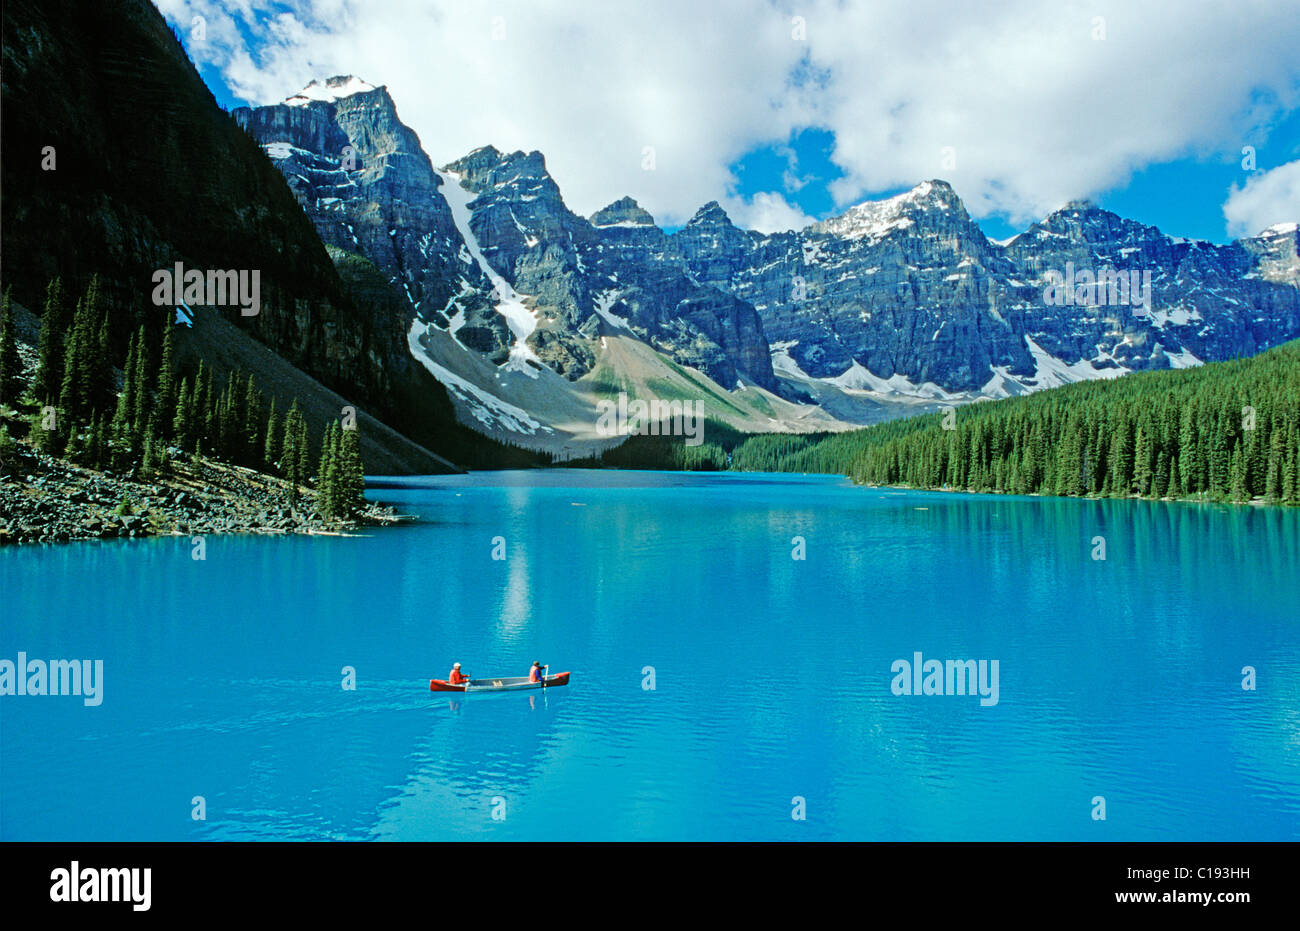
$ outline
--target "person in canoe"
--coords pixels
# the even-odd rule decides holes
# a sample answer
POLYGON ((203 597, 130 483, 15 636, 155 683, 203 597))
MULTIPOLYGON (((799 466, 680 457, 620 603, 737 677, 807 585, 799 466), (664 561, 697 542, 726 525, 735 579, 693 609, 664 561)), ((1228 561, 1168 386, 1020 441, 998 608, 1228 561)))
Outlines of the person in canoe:
POLYGON ((469 682, 469 677, 461 672, 461 663, 455 662, 446 680, 449 684, 456 685, 461 685, 469 682))
POLYGON ((530 682, 542 682, 544 677, 542 665, 536 660, 532 665, 528 677, 530 682))

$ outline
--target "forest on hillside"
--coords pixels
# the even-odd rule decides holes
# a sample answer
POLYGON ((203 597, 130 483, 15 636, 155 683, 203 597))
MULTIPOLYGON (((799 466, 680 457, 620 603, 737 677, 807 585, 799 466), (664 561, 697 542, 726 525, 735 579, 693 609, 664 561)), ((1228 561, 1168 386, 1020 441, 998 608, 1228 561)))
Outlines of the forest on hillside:
POLYGON ((173 449, 285 477, 295 497, 300 486, 316 489, 315 507, 323 517, 351 518, 363 505, 364 474, 358 424, 331 421, 313 442, 296 398, 281 416, 273 398, 265 398, 252 375, 231 371, 220 385, 212 368, 200 361, 192 372, 178 371, 175 360, 173 309, 154 310, 152 325, 141 324, 129 337, 124 357, 114 354, 109 301, 94 276, 80 296, 67 293, 60 278, 52 279, 46 289, 38 348, 39 363, 30 385, 22 380, 11 301, 7 291, 0 312, 0 408, 9 414, 0 423, 0 451, 22 438, 37 450, 90 468, 147 478, 166 473, 173 449))
POLYGON ((1132 374, 1116 380, 1083 382, 1010 399, 970 404, 949 411, 894 421, 847 433, 820 437, 762 436, 748 438, 732 455, 731 469, 841 473, 860 483, 1017 494, 1171 497, 1300 504, 1300 341, 1294 341, 1251 358, 1210 364, 1196 368, 1132 374))
POLYGON ((1172 498, 1300 504, 1300 341, 1294 341, 1253 357, 1186 369, 1132 374, 1115 380, 1083 382, 1003 400, 986 401, 837 434, 742 434, 713 420, 707 422, 702 446, 687 447, 680 436, 635 436, 599 456, 569 465, 650 469, 758 471, 843 474, 860 483, 983 492, 1077 496, 1172 498))

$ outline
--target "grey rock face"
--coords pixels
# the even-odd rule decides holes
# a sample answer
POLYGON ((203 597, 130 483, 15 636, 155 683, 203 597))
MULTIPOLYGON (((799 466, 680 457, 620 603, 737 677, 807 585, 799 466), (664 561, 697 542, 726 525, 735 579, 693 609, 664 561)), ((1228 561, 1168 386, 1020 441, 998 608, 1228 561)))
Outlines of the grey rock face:
POLYGON ((756 312, 742 300, 691 279, 687 269, 668 254, 668 239, 647 211, 626 196, 594 214, 590 222, 569 211, 539 152, 504 154, 486 146, 447 166, 473 195, 471 227, 487 261, 517 292, 534 297, 539 323, 530 344, 543 362, 569 377, 580 377, 595 363, 592 342, 600 327, 599 307, 625 321, 631 332, 682 364, 697 367, 724 386, 732 387, 742 379, 771 388, 777 387, 762 326, 756 312))
POLYGON ((1039 294, 1030 293, 1031 307, 1041 318, 1035 336, 1044 348, 1067 361, 1101 357, 1132 369, 1166 368, 1171 358, 1186 352, 1205 362, 1253 354, 1300 335, 1300 306, 1294 232, 1243 240, 1222 246, 1166 236, 1156 229, 1100 209, 1087 202, 1075 202, 1058 211, 1013 240, 1005 251, 1022 276, 1042 291, 1047 271, 1113 269, 1150 276, 1150 307, 1108 302, 1097 306, 1046 306, 1039 294))
POLYGON ((1081 377, 1097 377, 1108 369, 1142 370, 1211 361, 1254 353, 1300 335, 1300 318, 1295 229, 1281 226, 1266 235, 1223 246, 1180 240, 1085 203, 1070 204, 1003 246, 986 239, 948 184, 936 179, 886 201, 869 202, 802 231, 764 236, 745 234, 722 222, 716 203, 707 206, 671 239, 695 277, 752 303, 760 312, 768 338, 815 378, 840 376, 856 362, 881 380, 901 375, 917 387, 929 381, 948 392, 997 392, 998 375, 1014 376, 1021 384, 1013 393, 1057 383, 1044 377, 1034 353, 1039 350, 1070 366, 1085 363, 1081 377), (1102 303, 1052 303, 1048 287, 1068 273, 1100 275, 1110 270, 1140 284, 1127 294, 1084 292, 1102 303), (1145 272, 1150 272, 1150 306, 1138 304, 1145 272))
POLYGON ((466 336, 486 353, 502 352, 510 333, 483 296, 491 287, 477 266, 469 260, 445 199, 438 193, 442 183, 414 133, 399 120, 394 103, 384 87, 372 87, 352 77, 340 76, 317 83, 279 105, 234 110, 232 116, 251 133, 279 168, 326 244, 370 258, 406 298, 414 314, 445 323, 457 298, 479 297, 463 302, 468 315, 466 336))
POLYGON ((642 208, 633 198, 625 196, 590 216, 590 224, 595 228, 616 227, 638 229, 647 229, 655 226, 654 218, 650 213, 642 208))
POLYGON ((502 153, 488 145, 446 166, 446 176, 434 169, 414 133, 400 121, 388 92, 345 75, 314 84, 283 103, 233 113, 279 167, 325 243, 369 258, 407 298, 413 315, 452 331, 461 343, 501 365, 518 337, 496 308, 502 296, 494 290, 494 274, 526 300, 536 321, 525 336, 529 350, 544 364, 570 378, 579 378, 594 366, 602 327, 596 304, 604 294, 625 293, 621 307, 633 332, 684 364, 697 366, 725 385, 734 385, 742 374, 755 383, 776 387, 758 315, 735 298, 689 281, 683 268, 652 273, 630 266, 662 255, 667 239, 648 214, 627 197, 587 220, 569 211, 539 152, 502 153), (468 230, 459 229, 450 203, 468 200, 468 230))
POLYGON ((762 236, 735 229, 715 203, 706 206, 673 239, 675 248, 696 277, 753 303, 773 344, 788 346, 792 358, 813 377, 839 377, 857 361, 883 380, 900 373, 918 385, 931 381, 949 390, 977 390, 991 378, 991 364, 1031 373, 1032 359, 1012 330, 990 312, 1000 280, 1010 276, 1010 266, 969 217, 951 188, 941 182, 930 182, 889 201, 864 203, 841 216, 798 232, 762 236))

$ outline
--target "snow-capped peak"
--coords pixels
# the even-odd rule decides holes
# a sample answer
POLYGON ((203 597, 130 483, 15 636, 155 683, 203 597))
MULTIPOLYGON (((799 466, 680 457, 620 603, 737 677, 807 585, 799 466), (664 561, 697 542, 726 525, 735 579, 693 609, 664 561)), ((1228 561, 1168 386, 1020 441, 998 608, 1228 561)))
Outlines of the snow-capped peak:
POLYGON ((923 181, 907 192, 882 200, 864 202, 851 207, 844 214, 811 226, 814 232, 828 233, 851 239, 869 238, 877 240, 892 231, 913 225, 912 212, 917 209, 934 209, 946 211, 957 203, 956 195, 946 183, 941 181, 923 181))
POLYGON ((374 86, 352 75, 332 76, 323 82, 313 80, 299 93, 286 99, 284 104, 292 106, 304 106, 313 101, 331 102, 360 93, 375 90, 374 86))
POLYGON ((1288 223, 1280 223, 1270 226, 1259 233, 1259 237, 1270 236, 1283 236, 1296 234, 1300 228, 1300 224, 1293 222, 1288 223))

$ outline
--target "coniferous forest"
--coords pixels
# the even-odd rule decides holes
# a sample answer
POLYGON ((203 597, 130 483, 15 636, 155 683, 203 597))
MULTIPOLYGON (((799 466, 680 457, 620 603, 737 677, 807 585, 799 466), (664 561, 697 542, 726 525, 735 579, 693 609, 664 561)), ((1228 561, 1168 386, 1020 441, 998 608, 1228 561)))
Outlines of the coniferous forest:
POLYGON ((748 438, 732 454, 731 469, 842 473, 861 483, 986 492, 1079 496, 1174 498, 1300 504, 1300 341, 1294 341, 1251 358, 1210 364, 1192 369, 1132 374, 1116 380, 1085 382, 1005 400, 983 402, 831 436, 766 435, 748 438))
POLYGON ((1014 398, 980 402, 837 434, 742 434, 713 420, 707 423, 702 446, 688 447, 676 436, 635 436, 596 457, 567 463, 578 467, 840 473, 864 484, 967 491, 1066 496, 1176 498, 1300 505, 1300 343, 1296 340, 1255 357, 1186 369, 1132 374, 1115 380, 1083 382, 1014 398))
MULTIPOLYGON (((6 292, 0 324, 0 402, 13 409, 31 409, 27 439, 36 449, 86 467, 151 479, 166 472, 172 449, 284 477, 296 499, 300 487, 316 489, 315 508, 322 517, 347 519, 355 515, 363 504, 364 476, 358 424, 330 421, 315 443, 296 399, 283 411, 259 389, 253 375, 231 370, 223 381, 201 359, 191 371, 179 370, 175 358, 173 309, 164 307, 154 317, 154 325, 140 325, 128 338, 124 356, 115 356, 109 328, 110 315, 97 279, 92 277, 83 295, 70 294, 57 277, 46 288, 38 348, 39 364, 29 391, 23 392, 10 299, 6 292)), ((13 443, 5 428, 0 444, 13 443)))

